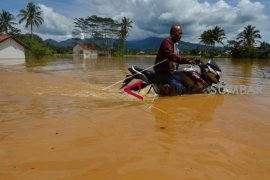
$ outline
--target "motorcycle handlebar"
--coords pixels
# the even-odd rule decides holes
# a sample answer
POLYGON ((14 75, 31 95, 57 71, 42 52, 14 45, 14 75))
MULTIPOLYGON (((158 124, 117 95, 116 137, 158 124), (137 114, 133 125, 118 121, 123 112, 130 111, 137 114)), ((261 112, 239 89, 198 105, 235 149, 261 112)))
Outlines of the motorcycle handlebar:
POLYGON ((194 61, 196 65, 200 65, 204 63, 199 59, 195 59, 194 61))

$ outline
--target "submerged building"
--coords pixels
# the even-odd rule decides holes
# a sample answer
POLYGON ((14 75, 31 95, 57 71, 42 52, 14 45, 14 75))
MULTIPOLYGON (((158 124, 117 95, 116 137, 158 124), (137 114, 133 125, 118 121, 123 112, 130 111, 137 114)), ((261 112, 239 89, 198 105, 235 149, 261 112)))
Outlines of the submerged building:
POLYGON ((96 45, 92 44, 78 44, 73 47, 73 56, 75 56, 85 58, 97 58, 98 56, 98 52, 99 48, 96 45))
POLYGON ((25 63, 25 51, 26 45, 24 44, 20 41, 13 37, 9 35, 0 35, 0 63, 3 64, 20 64, 25 63))

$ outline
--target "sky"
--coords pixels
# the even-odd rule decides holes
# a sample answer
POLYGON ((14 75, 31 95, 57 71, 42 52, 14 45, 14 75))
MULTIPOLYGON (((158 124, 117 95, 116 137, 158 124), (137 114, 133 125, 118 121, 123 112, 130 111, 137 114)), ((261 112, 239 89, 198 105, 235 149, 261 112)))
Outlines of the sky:
MULTIPOLYGON (((128 37, 128 40, 137 40, 149 37, 164 37, 168 36, 171 25, 178 24, 183 28, 183 35, 182 40, 188 42, 198 43, 200 35, 204 31, 212 28, 218 26, 225 30, 226 36, 228 40, 235 39, 237 35, 248 25, 254 25, 260 32, 262 37, 261 41, 265 41, 270 43, 270 0, 32 0, 42 9, 44 22, 39 28, 34 29, 34 33, 40 35, 44 40, 50 38, 58 41, 65 40, 72 37, 71 33, 73 28, 73 22, 74 18, 86 18, 87 16, 96 15, 104 17, 110 17, 116 20, 120 21, 124 16, 130 18, 133 22, 133 27, 128 37)), ((15 17, 19 13, 20 9, 25 9, 29 0, 0 0, 0 10, 10 11, 15 17)), ((29 29, 25 29, 24 24, 20 24, 16 26, 21 29, 24 33, 29 32, 29 29)), ((15 19, 18 23, 18 18, 15 19)))

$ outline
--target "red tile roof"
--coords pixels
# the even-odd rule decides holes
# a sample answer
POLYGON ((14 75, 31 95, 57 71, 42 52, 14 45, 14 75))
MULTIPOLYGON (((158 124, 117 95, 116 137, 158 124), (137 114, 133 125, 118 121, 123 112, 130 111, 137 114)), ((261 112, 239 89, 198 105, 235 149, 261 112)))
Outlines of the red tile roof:
POLYGON ((0 35, 0 43, 5 41, 11 38, 12 39, 18 43, 26 48, 30 49, 29 48, 29 47, 19 40, 9 35, 0 35))
POLYGON ((78 44, 82 49, 89 50, 98 50, 99 49, 96 45, 92 44, 78 44))
POLYGON ((10 38, 12 36, 8 35, 0 35, 0 42, 4 41, 10 38))

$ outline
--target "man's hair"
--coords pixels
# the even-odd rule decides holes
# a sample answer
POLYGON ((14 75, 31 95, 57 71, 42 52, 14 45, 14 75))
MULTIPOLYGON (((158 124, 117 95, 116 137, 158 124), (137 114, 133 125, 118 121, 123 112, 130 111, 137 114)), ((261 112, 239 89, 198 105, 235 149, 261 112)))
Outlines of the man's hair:
POLYGON ((172 36, 173 35, 176 28, 182 28, 179 26, 181 25, 175 24, 171 26, 170 32, 170 36, 172 36))

